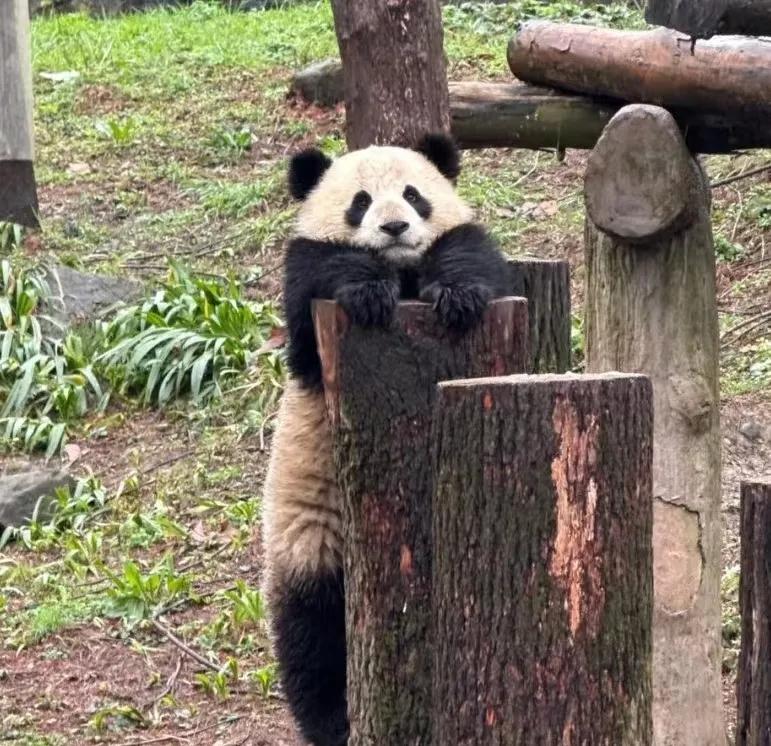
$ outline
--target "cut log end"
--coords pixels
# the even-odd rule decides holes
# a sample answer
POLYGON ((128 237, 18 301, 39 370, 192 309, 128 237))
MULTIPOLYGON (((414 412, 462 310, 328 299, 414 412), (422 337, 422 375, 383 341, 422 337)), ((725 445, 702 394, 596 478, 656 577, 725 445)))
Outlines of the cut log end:
POLYGON ((588 213, 596 226, 609 235, 630 241, 646 240, 687 227, 692 219, 695 182, 692 158, 674 119, 665 109, 648 105, 637 104, 624 107, 613 117, 589 158, 585 181, 585 200, 588 213))

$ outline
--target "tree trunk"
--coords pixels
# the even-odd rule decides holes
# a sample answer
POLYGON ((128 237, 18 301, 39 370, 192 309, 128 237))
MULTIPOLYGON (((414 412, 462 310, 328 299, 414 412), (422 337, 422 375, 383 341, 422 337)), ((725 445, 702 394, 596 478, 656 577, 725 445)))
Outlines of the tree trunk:
POLYGON ((315 323, 323 369, 325 392, 335 437, 336 459, 345 508, 344 517, 349 719, 351 725, 350 746, 426 746, 430 737, 430 511, 432 484, 430 453, 432 409, 437 381, 470 376, 499 375, 524 371, 528 362, 526 301, 510 298, 492 303, 481 326, 464 336, 449 333, 440 326, 430 305, 412 302, 400 304, 393 330, 365 330, 349 326, 344 313, 332 301, 316 303, 315 323))
POLYGON ((559 260, 516 259, 509 261, 511 276, 511 294, 528 299, 529 340, 531 364, 528 372, 541 373, 564 373, 571 369, 571 321, 570 270, 568 262, 559 260))
POLYGON ((725 746, 720 680, 720 446, 718 370, 719 352, 714 250, 711 230, 709 189, 698 165, 689 154, 673 119, 663 110, 643 105, 627 106, 616 115, 589 158, 585 188, 588 218, 586 225, 586 360, 588 372, 619 370, 649 374, 653 383, 655 407, 654 494, 654 727, 656 746, 725 746))
POLYGON ((642 376, 610 374, 599 376, 528 376, 442 383, 439 388, 434 427, 436 485, 434 503, 434 746, 553 746, 576 745, 651 746, 651 674, 652 557, 651 544, 652 388, 642 376))
POLYGON ((743 34, 759 36, 771 34, 771 0, 692 0, 648 0, 645 19, 652 24, 665 26, 672 28, 696 38, 708 38, 715 34, 743 34))
POLYGON ((449 132, 450 126, 448 93, 444 52, 441 10, 438 0, 390 0, 386 2, 362 2, 358 0, 331 0, 344 71, 347 140, 349 149, 357 149, 373 144, 413 145, 425 134, 431 132, 449 132))
POLYGON ((9 221, 34 227, 38 225, 37 213, 38 205, 33 166, 34 159, 32 109, 32 92, 29 14, 27 0, 6 0, 0 7, 0 221, 9 221))
POLYGON ((508 59, 511 70, 520 79, 536 85, 548 85, 585 94, 607 96, 628 101, 650 103, 670 107, 684 107, 741 112, 759 122, 767 122, 771 109, 771 45, 760 40, 740 39, 723 39, 699 42, 692 52, 689 39, 676 32, 663 29, 652 31, 622 31, 569 24, 532 22, 524 25, 508 45, 508 59))
POLYGON ((737 691, 738 697, 737 746, 769 746, 771 742, 771 483, 743 483, 741 489, 741 561, 740 596, 742 637, 738 671, 737 691))

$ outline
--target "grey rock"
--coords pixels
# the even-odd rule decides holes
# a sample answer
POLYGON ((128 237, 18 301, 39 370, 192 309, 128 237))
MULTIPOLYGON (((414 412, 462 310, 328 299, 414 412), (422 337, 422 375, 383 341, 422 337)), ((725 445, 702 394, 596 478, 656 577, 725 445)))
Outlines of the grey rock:
POLYGON ((62 265, 58 265, 47 268, 46 279, 55 298, 48 314, 63 328, 82 321, 95 319, 109 309, 123 303, 128 303, 142 296, 143 290, 141 283, 125 279, 86 274, 62 265))
POLYGON ((335 59, 329 59, 314 64, 295 74, 291 86, 291 91, 298 94, 306 100, 322 106, 331 107, 342 101, 344 96, 343 70, 340 61, 335 59))
POLYGON ((53 496, 57 488, 68 486, 73 489, 76 483, 73 477, 66 472, 57 468, 33 466, 28 465, 26 469, 11 473, 0 475, 0 532, 9 526, 18 528, 29 522, 33 515, 38 502, 42 498, 38 512, 38 520, 48 520, 52 514, 53 496))
POLYGON ((741 424, 738 431, 746 438, 752 441, 756 441, 761 439, 763 435, 763 429, 760 424, 751 420, 741 424))

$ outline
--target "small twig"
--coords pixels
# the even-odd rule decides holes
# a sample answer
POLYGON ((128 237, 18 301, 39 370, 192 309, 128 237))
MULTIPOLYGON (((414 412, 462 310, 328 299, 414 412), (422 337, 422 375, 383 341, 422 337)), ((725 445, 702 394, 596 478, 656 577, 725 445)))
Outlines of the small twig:
POLYGON ((770 163, 763 166, 731 176, 713 183, 709 186, 713 189, 727 185, 765 172, 771 170, 771 163, 770 163))
POLYGON ((169 678, 163 691, 155 698, 154 704, 156 704, 165 697, 170 694, 172 694, 178 677, 181 671, 183 662, 183 655, 178 655, 176 668, 169 678))
POLYGON ((153 627, 183 652, 197 662, 208 669, 217 673, 220 673, 220 668, 192 649, 180 639, 168 628, 156 619, 149 620, 153 627))
POLYGON ((188 738, 181 737, 173 735, 166 735, 144 740, 137 740, 128 742, 123 746, 145 746, 149 744, 163 743, 169 741, 174 741, 181 744, 189 744, 190 742, 188 738))

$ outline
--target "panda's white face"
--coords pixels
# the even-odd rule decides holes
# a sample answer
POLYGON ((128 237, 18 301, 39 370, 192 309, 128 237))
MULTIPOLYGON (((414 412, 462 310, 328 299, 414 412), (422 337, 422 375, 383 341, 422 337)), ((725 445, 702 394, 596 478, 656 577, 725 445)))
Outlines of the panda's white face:
POLYGON ((450 181, 421 153, 403 148, 374 146, 339 157, 331 164, 300 207, 295 233, 309 238, 342 241, 382 253, 384 257, 398 265, 407 265, 417 261, 437 237, 454 227, 469 222, 472 216, 470 208, 460 199, 450 181))

